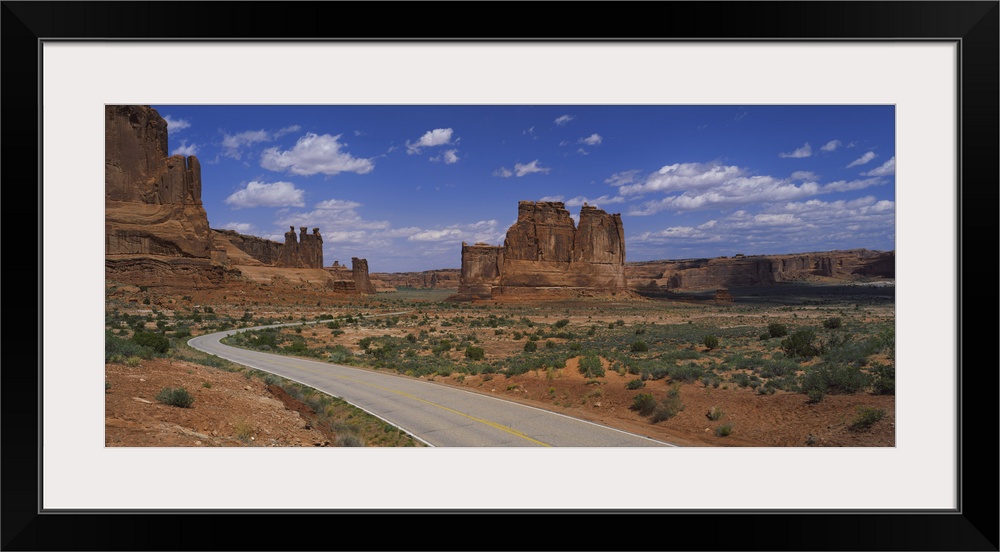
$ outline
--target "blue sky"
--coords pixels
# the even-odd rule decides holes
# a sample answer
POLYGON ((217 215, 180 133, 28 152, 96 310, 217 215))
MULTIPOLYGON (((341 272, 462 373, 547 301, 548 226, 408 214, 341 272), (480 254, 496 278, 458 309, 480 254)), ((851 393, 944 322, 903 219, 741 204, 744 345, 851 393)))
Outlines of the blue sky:
POLYGON ((502 244, 507 228, 516 220, 518 200, 563 200, 575 219, 584 201, 623 217, 627 261, 806 252, 858 248, 895 250, 895 114, 893 106, 701 105, 374 105, 294 106, 153 105, 168 120, 170 154, 197 155, 202 165, 203 201, 211 226, 280 241, 289 226, 319 227, 324 240, 324 263, 349 263, 352 256, 367 258, 372 273, 459 268, 461 241, 502 244))

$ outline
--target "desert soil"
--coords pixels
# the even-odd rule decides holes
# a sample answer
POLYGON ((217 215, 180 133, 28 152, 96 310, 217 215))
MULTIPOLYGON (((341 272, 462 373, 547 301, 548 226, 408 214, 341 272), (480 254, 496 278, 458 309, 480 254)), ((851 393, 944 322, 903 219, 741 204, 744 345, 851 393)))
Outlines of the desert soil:
MULTIPOLYGON (((629 390, 624 384, 635 377, 610 370, 596 382, 586 378, 577 370, 577 359, 569 359, 565 368, 533 371, 509 378, 499 374, 432 376, 423 379, 512 400, 684 446, 775 447, 803 446, 890 447, 895 445, 895 397, 859 393, 851 395, 828 395, 820 402, 810 403, 804 394, 778 391, 771 395, 760 395, 750 388, 707 386, 700 382, 680 384, 681 413, 656 424, 629 408, 636 394, 646 392, 662 397, 671 386, 668 379, 647 381, 645 389, 629 390), (866 431, 852 431, 848 426, 861 405, 885 410, 886 416, 866 431), (727 422, 733 429, 728 436, 716 436, 715 428, 727 422), (714 407, 725 412, 717 421, 710 420, 706 414, 714 407)), ((338 434, 333 428, 319 427, 310 408, 260 379, 176 359, 161 358, 142 361, 141 365, 106 364, 106 446, 336 446, 338 434), (155 395, 163 387, 185 387, 196 398, 192 408, 178 408, 156 402, 155 395)), ((158 293, 152 305, 165 310, 188 304, 215 304, 216 313, 227 310, 237 319, 248 308, 261 315, 264 308, 278 317, 293 311, 312 318, 317 312, 338 313, 400 309, 400 300, 390 305, 377 299, 330 299, 329 294, 301 289, 271 290, 265 298, 253 298, 234 289, 221 292, 198 292, 198 296, 158 293)), ((357 349, 357 340, 370 332, 382 335, 386 330, 350 329, 340 337, 319 326, 309 331, 319 343, 342 344, 357 349)), ((138 311, 150 309, 138 303, 136 290, 122 285, 109 294, 109 304, 138 311)), ((503 343, 480 342, 490 356, 502 353, 503 343)), ((597 320, 599 316, 593 312, 577 315, 580 320, 597 320)))

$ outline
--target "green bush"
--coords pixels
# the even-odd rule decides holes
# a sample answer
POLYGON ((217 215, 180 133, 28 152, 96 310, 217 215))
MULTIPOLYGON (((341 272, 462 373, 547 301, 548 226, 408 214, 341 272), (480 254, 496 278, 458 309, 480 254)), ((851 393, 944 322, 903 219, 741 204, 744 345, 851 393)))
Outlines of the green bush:
POLYGON ((635 410, 641 415, 646 416, 652 414, 658 404, 652 394, 646 393, 640 393, 633 398, 633 403, 630 407, 631 410, 635 410))
POLYGON ((132 341, 141 346, 149 349, 158 354, 164 354, 169 350, 170 344, 169 340, 165 335, 148 332, 137 332, 132 336, 132 341))
POLYGON ((528 341, 524 344, 524 348, 523 348, 525 352, 533 352, 537 351, 537 343, 534 341, 528 341))
POLYGON ((557 329, 562 328, 569 324, 571 322, 567 319, 561 319, 553 324, 553 328, 557 329))
POLYGON ((194 398, 186 389, 182 388, 164 388, 156 395, 155 399, 162 403, 183 408, 188 408, 194 403, 194 398))
POLYGON ((130 357, 144 357, 149 358, 152 352, 133 341, 120 338, 111 333, 111 331, 106 331, 105 340, 105 363, 122 363, 126 359, 130 357))
POLYGON ((873 425, 884 417, 885 413, 883 409, 862 406, 857 409, 857 415, 849 426, 849 429, 853 431, 864 431, 870 429, 873 425))
POLYGON ((606 374, 600 359, 597 355, 589 354, 580 358, 579 365, 579 369, 580 373, 589 378, 602 377, 606 374))
POLYGON ((649 349, 647 344, 643 341, 639 340, 634 342, 630 345, 630 349, 632 353, 641 352, 647 352, 649 349))
POLYGON ((484 357, 484 349, 480 347, 468 346, 465 351, 465 357, 470 360, 475 361, 482 360, 484 357))
POLYGON ((771 338, 783 337, 788 335, 788 330, 787 325, 781 323, 773 322, 768 325, 768 333, 771 338))
POLYGON ((894 364, 885 365, 880 363, 876 363, 871 366, 872 374, 872 393, 879 395, 895 395, 895 369, 894 364))
POLYGON ((833 317, 823 321, 823 327, 829 329, 836 329, 842 327, 842 319, 838 317, 833 317))
POLYGON ((657 423, 672 418, 685 408, 680 399, 680 392, 679 387, 675 386, 667 392, 667 396, 657 404, 651 415, 651 423, 657 423))
POLYGON ((713 335, 706 335, 703 339, 703 344, 710 350, 717 348, 719 344, 719 341, 717 337, 713 335))
POLYGON ((724 437, 730 435, 732 432, 732 426, 729 422, 721 425, 716 428, 715 433, 718 437, 724 437))
POLYGON ((706 416, 709 420, 716 421, 722 418, 724 414, 723 410, 716 406, 713 406, 707 411, 706 416))
POLYGON ((815 331, 809 328, 803 328, 796 331, 781 342, 782 350, 790 357, 810 358, 821 353, 821 348, 814 343, 816 338, 815 331))
POLYGON ((631 380, 626 383, 626 389, 633 390, 645 387, 645 382, 640 378, 636 378, 631 380))

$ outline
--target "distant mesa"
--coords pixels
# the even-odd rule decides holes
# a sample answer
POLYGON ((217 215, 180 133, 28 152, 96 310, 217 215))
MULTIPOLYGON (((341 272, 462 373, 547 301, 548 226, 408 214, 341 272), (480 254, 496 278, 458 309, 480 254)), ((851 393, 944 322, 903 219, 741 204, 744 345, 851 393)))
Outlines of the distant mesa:
POLYGON ((290 278, 286 269, 298 269, 294 279, 352 293, 375 293, 369 280, 367 260, 354 258, 349 274, 323 268, 323 240, 318 228, 300 227, 298 234, 292 226, 281 243, 228 230, 211 229, 201 199, 202 184, 200 163, 195 156, 168 155, 167 123, 153 107, 134 105, 105 106, 106 132, 105 163, 106 275, 120 281, 153 286, 191 287, 217 287, 233 280, 252 281, 263 283, 290 278))
POLYGON ((581 208, 578 227, 562 202, 544 202, 520 201, 518 207, 518 220, 508 229, 503 246, 493 246, 481 243, 462 245, 462 265, 457 300, 476 300, 527 295, 536 297, 553 292, 598 293, 627 293, 624 233, 620 214, 611 214, 586 204, 581 208))

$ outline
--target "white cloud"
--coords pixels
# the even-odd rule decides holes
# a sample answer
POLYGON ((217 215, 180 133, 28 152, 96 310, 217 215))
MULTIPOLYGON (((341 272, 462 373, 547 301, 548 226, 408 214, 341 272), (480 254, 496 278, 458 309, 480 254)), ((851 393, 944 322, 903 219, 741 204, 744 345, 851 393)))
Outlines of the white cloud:
MULTIPOLYGON (((717 164, 689 163, 678 163, 662 167, 658 172, 647 177, 645 181, 624 185, 612 183, 614 185, 620 185, 619 195, 634 195, 657 191, 674 191, 678 190, 707 188, 720 185, 744 174, 744 170, 736 166, 725 166, 717 164)), ((628 176, 628 180, 634 179, 634 174, 628 176)))
POLYGON ((184 119, 172 119, 170 115, 165 115, 163 117, 167 124, 168 132, 173 133, 178 132, 185 129, 190 127, 191 125, 189 121, 184 119))
POLYGON ((568 115, 563 115, 555 119, 555 124, 562 126, 566 124, 575 118, 574 116, 566 114, 568 115))
POLYGON ((819 176, 810 171, 796 171, 792 173, 791 178, 793 180, 817 180, 819 176))
POLYGON ((851 168, 856 166, 865 164, 869 162, 877 156, 873 151, 869 151, 854 161, 848 164, 846 168, 851 168))
POLYGON ((797 149, 792 152, 784 152, 777 154, 782 158, 803 158, 810 157, 812 153, 810 144, 806 143, 803 147, 797 149))
MULTIPOLYGON (((483 220, 468 224, 456 224, 441 228, 427 229, 416 228, 408 229, 410 234, 405 236, 408 241, 452 243, 457 244, 463 241, 470 243, 484 242, 489 243, 496 243, 503 239, 506 230, 499 230, 497 220, 483 220)), ((403 237, 397 232, 394 237, 403 237)))
POLYGON ((189 156, 196 155, 197 151, 197 148, 195 144, 187 145, 186 141, 182 140, 180 146, 174 149, 171 153, 171 155, 180 155, 189 156))
POLYGON ((784 201, 815 195, 821 192, 821 187, 815 183, 807 182, 797 186, 789 181, 781 180, 768 176, 752 176, 735 178, 706 190, 693 192, 687 191, 679 195, 646 202, 631 209, 628 214, 639 216, 650 215, 666 210, 685 211, 724 207, 730 207, 748 204, 784 201))
POLYGON ((556 196, 545 196, 539 199, 538 201, 545 202, 561 202, 564 200, 564 196, 560 195, 556 196))
POLYGON ((293 183, 285 182, 264 183, 256 181, 248 182, 246 187, 234 193, 225 199, 225 203, 235 209, 259 207, 282 207, 289 206, 300 207, 304 206, 304 191, 296 188, 293 183))
POLYGON ((274 133, 274 139, 284 135, 300 131, 301 127, 298 125, 292 125, 287 127, 280 129, 274 133))
POLYGON ((339 142, 341 135, 333 136, 328 134, 320 135, 308 133, 299 139, 292 150, 281 151, 276 147, 268 148, 262 153, 260 163, 263 168, 275 171, 285 171, 299 175, 310 175, 320 173, 328 175, 334 175, 344 172, 353 172, 359 174, 365 174, 373 171, 374 165, 370 159, 358 158, 340 150, 348 144, 339 142))
POLYGON ((547 173, 552 169, 539 166, 539 161, 537 159, 527 164, 516 163, 514 169, 516 176, 519 177, 534 173, 547 173))
POLYGON ((823 193, 857 190, 867 188, 873 186, 885 184, 885 181, 877 177, 865 179, 864 180, 842 181, 838 181, 827 184, 822 187, 823 193))
POLYGON ((589 155, 589 153, 581 147, 575 152, 583 155, 589 155))
POLYGON ((406 145, 408 154, 415 154, 420 152, 423 147, 432 147, 450 144, 453 131, 450 127, 445 129, 438 128, 427 132, 418 140, 414 143, 407 141, 406 145))
POLYGON ((828 202, 815 199, 767 205, 763 210, 753 211, 741 209, 733 212, 720 219, 713 219, 698 226, 676 226, 626 237, 626 241, 633 244, 632 250, 656 254, 666 246, 673 252, 689 252, 693 255, 727 255, 739 252, 766 254, 772 252, 793 250, 804 251, 821 251, 862 247, 872 247, 872 244, 891 243, 894 238, 894 202, 869 197, 828 202), (726 244, 727 250, 712 249, 711 244, 726 244))
POLYGON ((225 156, 237 159, 241 158, 243 148, 261 142, 269 141, 272 139, 269 133, 264 130, 257 130, 255 131, 246 131, 231 135, 225 133, 222 141, 223 153, 225 156))
POLYGON ((636 179, 636 176, 641 172, 637 169, 625 171, 612 174, 609 178, 605 179, 604 182, 613 186, 621 186, 634 183, 636 179))
POLYGON ((254 225, 250 223, 230 222, 223 225, 222 229, 232 230, 242 234, 252 235, 257 231, 254 225))
POLYGON ((315 208, 319 210, 342 211, 348 211, 352 212, 356 209, 362 206, 362 204, 352 201, 333 199, 329 199, 316 204, 315 208))
POLYGON ((456 148, 451 150, 447 150, 443 152, 440 155, 430 158, 430 160, 435 162, 442 161, 446 164, 453 164, 459 161, 456 148))
POLYGON ((565 204, 568 207, 572 207, 581 206, 585 203, 591 206, 599 207, 605 204, 615 204, 625 202, 626 198, 620 196, 614 197, 605 195, 591 199, 584 196, 577 196, 566 201, 565 204))
POLYGON ((820 148, 822 151, 831 152, 835 150, 842 145, 842 142, 838 140, 831 140, 824 145, 820 148))
POLYGON ((865 176, 889 176, 895 174, 895 159, 894 156, 881 166, 861 174, 865 176))
POLYGON ((602 143, 602 138, 599 134, 595 133, 591 135, 591 136, 579 139, 578 142, 584 144, 592 146, 599 145, 602 143))
POLYGON ((505 167, 500 167, 493 172, 492 175, 498 177, 507 178, 513 176, 513 172, 505 167))

